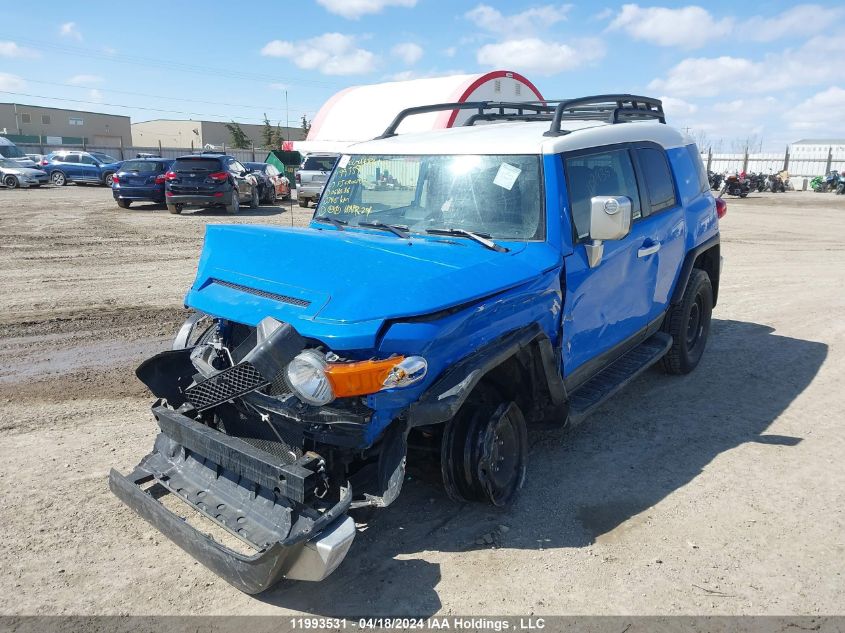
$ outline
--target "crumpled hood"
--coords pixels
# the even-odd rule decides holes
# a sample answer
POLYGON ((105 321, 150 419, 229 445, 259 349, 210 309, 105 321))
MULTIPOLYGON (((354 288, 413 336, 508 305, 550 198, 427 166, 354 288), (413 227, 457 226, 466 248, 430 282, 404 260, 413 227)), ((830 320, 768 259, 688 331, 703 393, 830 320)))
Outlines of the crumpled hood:
POLYGON ((304 336, 336 342, 339 350, 371 348, 383 320, 428 314, 484 297, 520 284, 557 264, 557 254, 547 244, 516 244, 508 254, 492 251, 467 239, 447 237, 402 239, 390 234, 373 234, 352 230, 278 228, 257 226, 209 225, 195 282, 186 298, 186 305, 213 315, 252 325, 269 315, 292 324, 304 336))

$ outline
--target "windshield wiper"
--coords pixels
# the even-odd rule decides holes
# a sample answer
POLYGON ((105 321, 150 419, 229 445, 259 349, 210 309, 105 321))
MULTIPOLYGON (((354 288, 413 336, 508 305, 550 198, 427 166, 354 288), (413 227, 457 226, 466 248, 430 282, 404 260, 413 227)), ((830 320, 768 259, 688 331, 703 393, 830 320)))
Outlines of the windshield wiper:
POLYGON ((491 239, 489 234, 474 232, 465 229, 455 228, 431 228, 426 230, 426 233, 433 234, 459 236, 467 237, 488 248, 497 252, 508 252, 508 249, 497 244, 491 239))
POLYGON ((389 231, 401 238, 405 239, 409 238, 409 229, 407 226, 386 224, 381 222, 359 222, 356 226, 362 227, 379 229, 389 231))
POLYGON ((318 222, 329 223, 339 230, 344 230, 345 225, 349 223, 329 216, 314 216, 313 220, 318 222))

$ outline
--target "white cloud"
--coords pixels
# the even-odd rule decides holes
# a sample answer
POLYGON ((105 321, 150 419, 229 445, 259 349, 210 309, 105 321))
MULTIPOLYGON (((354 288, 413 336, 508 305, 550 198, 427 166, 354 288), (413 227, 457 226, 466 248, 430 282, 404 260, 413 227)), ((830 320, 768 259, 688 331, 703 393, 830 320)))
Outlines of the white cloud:
POLYGON ((406 70, 384 76, 384 79, 388 81, 405 81, 409 80, 430 78, 466 74, 464 70, 460 69, 449 69, 445 70, 432 70, 423 72, 412 70, 406 70))
POLYGON ((81 42, 83 38, 81 32, 79 31, 75 22, 68 22, 61 25, 59 31, 61 36, 71 38, 81 42))
POLYGON ((90 100, 96 102, 102 102, 103 96, 100 90, 94 89, 90 89, 88 95, 90 100))
POLYGON ((678 98, 667 96, 660 96, 663 105, 664 111, 668 117, 674 118, 678 118, 691 115, 698 111, 698 106, 678 98))
POLYGON ((355 37, 338 33, 326 33, 326 34, 305 40, 293 41, 273 40, 263 47, 260 54, 271 57, 281 57, 289 59, 300 68, 308 70, 316 70, 327 75, 344 75, 365 74, 373 71, 377 64, 377 57, 370 51, 356 47, 355 37))
POLYGON ((659 91, 678 97, 700 97, 715 96, 724 92, 739 92, 754 93, 771 92, 799 86, 811 86, 837 81, 842 76, 838 64, 831 63, 831 59, 842 59, 845 54, 845 38, 818 36, 808 41, 801 47, 767 55, 761 61, 727 56, 712 58, 686 58, 670 69, 664 78, 655 79, 649 83, 649 89, 659 91), (741 79, 737 81, 730 81, 731 77, 741 79))
POLYGON ((408 65, 413 65, 422 58, 424 52, 422 47, 414 43, 406 42, 395 46, 391 49, 391 53, 394 57, 398 57, 408 65))
POLYGON ((485 4, 480 4, 466 13, 464 17, 474 23, 477 27, 489 32, 509 38, 529 37, 538 31, 550 27, 566 18, 573 5, 546 5, 529 9, 512 15, 504 15, 497 9, 485 4))
POLYGON ((841 26, 842 19, 845 18, 845 9, 838 7, 826 7, 815 4, 801 4, 772 17, 756 15, 746 19, 741 30, 744 37, 759 42, 767 42, 786 37, 800 38, 815 35, 832 27, 841 26))
POLYGON ((641 7, 636 4, 626 4, 609 26, 609 30, 623 30, 637 40, 645 41, 661 46, 675 46, 688 49, 698 48, 707 44, 715 38, 728 34, 732 28, 732 18, 717 20, 704 8, 692 5, 676 9, 660 7, 641 7))
POLYGON ((609 18, 615 14, 614 10, 608 7, 594 14, 591 18, 592 20, 601 21, 605 20, 609 18))
POLYGON ((105 81, 103 77, 97 75, 85 74, 71 76, 67 81, 67 83, 78 86, 84 86, 101 83, 105 81))
POLYGON ((443 50, 443 55, 447 57, 453 57, 455 56, 457 52, 457 48, 455 47, 449 47, 443 50))
POLYGON ((35 58, 40 57, 39 51, 20 46, 12 41, 0 41, 0 57, 17 58, 35 58))
POLYGON ((833 86, 815 94, 784 114, 784 119, 788 121, 791 128, 804 131, 811 131, 815 130, 827 132, 839 124, 842 112, 845 112, 845 89, 833 86))
POLYGON ((23 90, 26 86, 25 81, 19 76, 4 72, 0 72, 0 90, 13 91, 18 91, 23 90))
POLYGON ((477 53, 477 60, 479 64, 492 67, 506 67, 521 71, 545 75, 550 75, 588 65, 604 57, 606 49, 600 40, 590 39, 575 41, 568 44, 542 40, 538 38, 511 39, 503 42, 482 46, 477 53))
POLYGON ((316 1, 330 12, 349 19, 357 19, 366 14, 373 14, 381 12, 386 7, 394 6, 410 8, 416 6, 417 0, 318 0, 316 1))

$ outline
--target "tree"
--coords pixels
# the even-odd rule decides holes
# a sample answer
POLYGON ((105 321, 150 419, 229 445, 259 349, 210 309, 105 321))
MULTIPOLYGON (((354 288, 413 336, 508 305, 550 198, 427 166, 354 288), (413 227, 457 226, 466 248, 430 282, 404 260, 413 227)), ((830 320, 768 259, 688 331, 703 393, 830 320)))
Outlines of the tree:
POLYGON ((279 123, 277 123, 276 127, 273 133, 273 144, 276 149, 281 148, 282 144, 286 139, 285 134, 279 123))
POLYGON ((262 139, 265 147, 270 148, 275 146, 275 133, 265 112, 263 121, 264 125, 262 132, 262 139))
POLYGON ((306 116, 304 113, 302 116, 301 123, 301 127, 306 137, 307 137, 308 134, 311 128, 311 122, 307 120, 306 116))
POLYGON ((225 124, 225 126, 231 134, 232 142, 232 147, 236 149, 248 149, 251 145, 251 141, 244 131, 242 129, 239 124, 233 121, 230 123, 225 124))

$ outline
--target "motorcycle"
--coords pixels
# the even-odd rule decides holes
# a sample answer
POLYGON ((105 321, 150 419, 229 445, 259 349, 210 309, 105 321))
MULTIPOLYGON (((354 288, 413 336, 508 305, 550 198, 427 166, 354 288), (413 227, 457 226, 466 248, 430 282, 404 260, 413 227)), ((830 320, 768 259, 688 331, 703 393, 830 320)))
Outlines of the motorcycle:
POLYGON ((814 191, 822 193, 830 191, 836 191, 841 182, 842 176, 837 170, 831 170, 829 173, 822 177, 816 177, 811 182, 814 191))
POLYGON ((768 175, 765 182, 765 189, 774 192, 786 192, 786 183, 780 173, 768 175))
POLYGON ((716 173, 711 171, 707 173, 710 185, 711 190, 719 191, 722 185, 723 178, 722 174, 716 173))
POLYGON ((749 179, 735 174, 726 177, 720 195, 721 197, 726 193, 730 195, 745 198, 750 191, 750 186, 749 179))
POLYGON ((759 174, 755 173, 751 173, 748 175, 749 189, 753 191, 761 192, 765 191, 766 187, 766 176, 761 173, 759 174))

